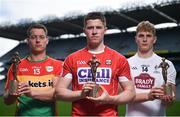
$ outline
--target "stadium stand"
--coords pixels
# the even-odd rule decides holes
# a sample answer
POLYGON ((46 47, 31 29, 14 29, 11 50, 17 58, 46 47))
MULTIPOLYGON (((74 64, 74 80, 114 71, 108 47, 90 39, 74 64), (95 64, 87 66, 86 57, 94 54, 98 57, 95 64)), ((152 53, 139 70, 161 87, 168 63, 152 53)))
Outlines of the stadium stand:
MULTIPOLYGON (((51 56, 52 56, 58 59, 62 59, 63 60, 66 56, 79 49, 85 46, 86 42, 86 41, 85 37, 77 37, 79 38, 66 39, 50 40, 50 42, 47 49, 47 53, 51 56)), ((175 27, 177 28, 173 28, 158 30, 157 32, 157 36, 158 38, 156 46, 155 44, 155 50, 158 51, 156 52, 161 54, 165 53, 168 54, 175 52, 180 52, 180 43, 179 36, 180 38, 180 33, 177 33, 180 31, 180 27, 175 27)), ((105 37, 105 44, 116 50, 124 55, 129 55, 130 53, 134 53, 136 50, 136 45, 134 41, 134 39, 135 33, 134 33, 124 32, 126 33, 111 34, 107 34, 105 37)), ((0 61, 5 61, 5 62, 9 60, 15 51, 17 51, 20 53, 21 57, 25 57, 28 53, 27 47, 26 43, 21 43, 7 54, 0 58, 0 61)))

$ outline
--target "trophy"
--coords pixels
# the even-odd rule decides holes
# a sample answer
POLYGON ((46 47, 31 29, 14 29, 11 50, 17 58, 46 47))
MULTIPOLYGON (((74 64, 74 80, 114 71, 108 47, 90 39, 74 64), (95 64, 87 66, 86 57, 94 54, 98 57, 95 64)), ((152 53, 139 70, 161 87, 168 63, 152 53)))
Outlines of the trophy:
POLYGON ((162 68, 162 75, 165 83, 164 86, 164 91, 165 95, 168 95, 173 96, 173 94, 172 85, 167 83, 167 71, 169 67, 169 64, 166 62, 164 61, 167 59, 163 58, 162 57, 162 61, 159 66, 160 67, 162 68))
POLYGON ((10 86, 9 93, 12 95, 17 95, 18 84, 17 77, 17 69, 19 62, 20 64, 20 59, 18 51, 17 53, 16 51, 11 59, 11 62, 13 66, 12 65, 12 70, 14 79, 12 80, 10 80, 10 86))
POLYGON ((92 81, 95 82, 96 86, 94 87, 93 87, 92 91, 91 91, 89 96, 94 97, 98 97, 99 86, 100 85, 96 84, 96 74, 97 68, 100 64, 101 63, 97 60, 95 55, 93 55, 90 61, 89 60, 87 64, 90 66, 91 70, 92 77, 92 81))

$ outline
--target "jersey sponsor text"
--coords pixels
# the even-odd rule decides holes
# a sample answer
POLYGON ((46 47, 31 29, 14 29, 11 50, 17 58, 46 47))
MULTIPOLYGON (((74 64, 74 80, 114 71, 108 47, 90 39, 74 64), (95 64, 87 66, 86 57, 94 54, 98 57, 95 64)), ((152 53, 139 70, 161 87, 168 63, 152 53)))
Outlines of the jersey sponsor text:
MULTIPOLYGON (((110 84, 110 81, 112 72, 111 68, 107 68, 101 67, 102 68, 97 68, 96 77, 96 83, 99 84, 110 84)), ((83 84, 87 82, 88 81, 92 81, 92 77, 91 70, 89 67, 80 67, 82 68, 78 68, 77 74, 78 78, 78 82, 79 84, 83 84)))
POLYGON ((151 89, 152 87, 153 85, 154 87, 154 81, 155 79, 148 74, 147 73, 144 73, 140 74, 141 75, 135 77, 134 80, 136 88, 143 89, 151 89))
POLYGON ((53 82, 50 80, 46 81, 48 82, 43 82, 39 81, 35 82, 31 81, 28 81, 29 86, 32 87, 49 87, 53 85, 53 82))

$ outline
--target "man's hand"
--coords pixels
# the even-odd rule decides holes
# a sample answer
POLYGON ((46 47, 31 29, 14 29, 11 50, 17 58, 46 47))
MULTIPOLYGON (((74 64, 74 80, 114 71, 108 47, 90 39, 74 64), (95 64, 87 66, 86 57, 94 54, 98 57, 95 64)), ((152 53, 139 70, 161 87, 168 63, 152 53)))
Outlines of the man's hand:
POLYGON ((99 85, 100 89, 103 91, 101 95, 98 97, 97 98, 91 97, 88 96, 87 99, 88 99, 99 104, 107 104, 111 102, 111 97, 107 91, 103 86, 99 85))
POLYGON ((29 83, 24 82, 20 82, 18 85, 18 95, 20 95, 25 94, 23 95, 31 96, 31 89, 28 84, 29 83))
MULTIPOLYGON (((171 105, 172 105, 175 99, 175 94, 174 91, 172 90, 172 94, 165 94, 161 97, 161 100, 162 100, 162 104, 164 104, 167 107, 171 105)), ((166 92, 165 90, 166 90, 165 88, 166 86, 165 85, 162 85, 163 88, 164 88, 164 92, 166 92)), ((171 86, 171 85, 170 85, 171 86)), ((172 88, 172 87, 171 87, 172 88)))
POLYGON ((95 85, 95 82, 88 82, 84 84, 82 88, 81 97, 83 98, 87 98, 85 97, 89 96, 89 95, 92 90, 94 86, 95 88, 96 83, 95 85))
POLYGON ((162 99, 162 104, 166 105, 164 106, 168 106, 172 105, 175 99, 175 97, 173 96, 168 95, 164 95, 163 97, 162 95, 161 101, 162 99))
POLYGON ((157 99, 161 99, 161 98, 164 94, 164 92, 163 87, 153 87, 150 91, 148 95, 148 98, 151 100, 157 99))
POLYGON ((30 96, 31 95, 31 91, 29 85, 27 83, 23 82, 19 83, 18 82, 18 87, 16 92, 14 93, 10 93, 9 90, 6 90, 4 93, 4 103, 8 105, 12 104, 16 101, 17 97, 23 94, 28 95, 26 96, 30 96))

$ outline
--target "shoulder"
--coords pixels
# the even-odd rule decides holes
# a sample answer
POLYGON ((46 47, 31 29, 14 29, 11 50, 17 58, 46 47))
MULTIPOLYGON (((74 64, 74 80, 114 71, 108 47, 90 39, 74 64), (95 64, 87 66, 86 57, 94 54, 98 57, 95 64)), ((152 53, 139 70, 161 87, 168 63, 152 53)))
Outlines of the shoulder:
MULTIPOLYGON (((165 62, 168 64, 169 68, 170 69, 175 70, 174 64, 169 60, 165 58, 165 62)), ((160 55, 154 54, 156 55, 155 58, 156 56, 156 61, 159 61, 159 64, 161 64, 163 57, 159 56, 160 55)))
POLYGON ((27 61, 27 57, 23 58, 19 61, 22 62, 26 62, 27 61))
POLYGON ((113 55, 111 56, 116 56, 116 58, 122 59, 126 59, 126 57, 120 53, 113 49, 108 47, 106 47, 106 53, 113 55))
POLYGON ((82 48, 82 49, 76 51, 67 56, 66 59, 68 58, 72 58, 82 56, 83 54, 83 57, 86 51, 86 48, 82 48))
POLYGON ((53 62, 55 64, 62 64, 63 62, 63 61, 56 59, 52 57, 48 56, 48 59, 46 60, 53 62))
POLYGON ((138 57, 137 54, 134 54, 134 55, 130 57, 126 60, 129 60, 127 61, 131 63, 132 62, 137 61, 138 57))
POLYGON ((134 55, 130 57, 129 56, 128 61, 132 60, 136 58, 136 55, 134 55))
POLYGON ((153 55, 153 59, 160 60, 162 60, 163 57, 160 56, 155 53, 153 55))
POLYGON ((27 57, 23 58, 22 58, 19 63, 19 65, 23 65, 29 63, 29 60, 28 62, 27 57))
MULTIPOLYGON (((161 60, 165 57, 162 57, 156 54, 154 54, 154 58, 155 58, 161 62, 163 61, 161 60)), ((165 62, 167 62, 169 64, 173 64, 171 61, 165 58, 165 62)))
POLYGON ((169 65, 174 67, 173 63, 169 60, 167 59, 165 60, 168 64, 169 65))

